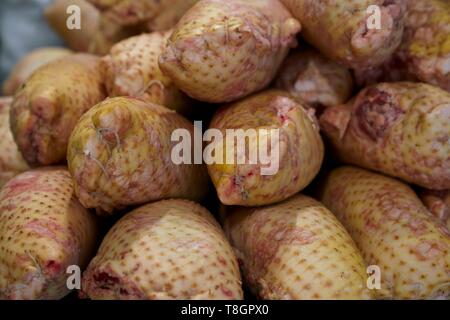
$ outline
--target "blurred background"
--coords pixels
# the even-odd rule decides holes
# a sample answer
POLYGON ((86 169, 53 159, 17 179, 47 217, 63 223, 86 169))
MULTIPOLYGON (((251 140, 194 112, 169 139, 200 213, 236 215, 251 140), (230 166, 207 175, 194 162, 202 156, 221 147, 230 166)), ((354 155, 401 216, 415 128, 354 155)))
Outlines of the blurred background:
POLYGON ((34 49, 45 46, 64 46, 63 42, 54 31, 52 31, 45 19, 43 14, 44 8, 50 4, 53 0, 0 0, 0 84, 4 81, 15 64, 22 56, 34 49))

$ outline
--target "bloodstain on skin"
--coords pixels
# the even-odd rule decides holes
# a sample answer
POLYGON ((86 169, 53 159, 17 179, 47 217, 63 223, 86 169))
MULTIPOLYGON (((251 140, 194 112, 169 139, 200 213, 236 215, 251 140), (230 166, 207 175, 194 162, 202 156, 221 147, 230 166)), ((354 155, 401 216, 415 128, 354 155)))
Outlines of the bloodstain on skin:
POLYGON ((227 266, 227 264, 226 260, 222 257, 218 257, 218 260, 223 266, 227 266))
POLYGON ((4 204, 4 205, 0 207, 0 212, 12 211, 13 210, 17 208, 17 206, 16 205, 12 203, 7 203, 9 204, 4 204))
POLYGON ((125 278, 121 278, 117 276, 112 275, 114 272, 107 268, 107 270, 94 273, 92 277, 97 286, 96 290, 101 291, 105 290, 109 292, 118 292, 120 296, 120 299, 139 299, 150 298, 148 297, 144 297, 142 292, 132 283, 125 278))
POLYGON ((426 233, 427 233, 427 226, 426 222, 422 219, 413 217, 411 213, 412 212, 418 209, 414 206, 402 203, 399 199, 402 199, 402 195, 398 193, 394 190, 388 190, 385 192, 379 193, 374 196, 378 199, 378 205, 384 209, 384 215, 382 219, 376 223, 379 227, 388 221, 392 221, 398 223, 403 222, 407 228, 409 228, 414 235, 414 236, 418 237, 426 233))
POLYGON ((59 232, 64 232, 64 230, 61 225, 50 220, 36 219, 35 219, 25 225, 24 227, 29 229, 43 236, 46 236, 52 238, 56 237, 56 233, 59 232))
POLYGON ((93 279, 94 277, 94 281, 98 283, 101 289, 108 289, 109 286, 112 286, 118 284, 120 281, 118 277, 114 277, 109 274, 106 272, 101 272, 94 274, 93 279))
POLYGON ((370 88, 366 90, 366 95, 363 101, 356 109, 355 114, 361 130, 369 136, 374 141, 378 141, 384 138, 386 134, 393 125, 405 112, 401 109, 393 102, 390 94, 375 88, 370 88))
POLYGON ((224 286, 222 284, 221 289, 221 291, 229 298, 231 299, 234 298, 233 292, 224 286))
POLYGON ((133 251, 129 250, 127 251, 123 251, 119 253, 119 258, 122 260, 124 260, 128 254, 129 254, 133 251))
MULTIPOLYGON (((63 226, 56 222, 51 220, 35 219, 23 226, 25 228, 30 230, 36 234, 45 238, 50 239, 55 243, 66 249, 69 252, 76 252, 77 244, 77 239, 76 234, 72 227, 69 226, 67 231, 63 226), (65 234, 68 233, 68 235, 65 234)), ((52 270, 56 267, 53 265, 52 270)))
POLYGON ((35 186, 37 181, 38 181, 39 177, 37 174, 27 173, 29 174, 24 175, 23 174, 21 179, 15 179, 8 184, 5 188, 6 194, 4 195, 4 199, 6 199, 28 191, 33 190, 33 186, 35 186))
POLYGON ((3 196, 4 200, 9 198, 18 196, 20 194, 27 192, 52 192, 54 191, 49 185, 44 183, 40 183, 39 179, 40 175, 37 173, 29 172, 22 175, 20 179, 13 179, 10 183, 6 185, 4 189, 5 193, 3 196))
POLYGON ((294 111, 295 111, 296 107, 296 106, 290 98, 282 97, 276 97, 274 102, 276 111, 277 112, 277 116, 280 120, 282 124, 290 120, 289 114, 294 111))
MULTIPOLYGON (((253 260, 254 267, 253 270, 258 270, 260 274, 265 274, 267 267, 274 259, 280 246, 287 244, 306 245, 311 243, 316 240, 315 234, 308 230, 303 229, 293 224, 291 225, 288 218, 272 221, 268 214, 262 213, 258 218, 254 224, 252 230, 245 239, 244 243, 248 243, 249 247, 255 248, 255 251, 259 253, 253 260), (265 225, 271 225, 269 233, 264 230, 265 225)), ((254 279, 259 279, 260 275, 254 275, 254 279)))
POLYGON ((372 212, 372 210, 367 210, 367 212, 363 215, 365 216, 364 220, 365 226, 367 231, 374 232, 378 231, 380 229, 380 225, 375 219, 371 218, 372 212))
POLYGON ((53 276, 59 274, 63 269, 61 264, 53 260, 48 261, 45 267, 45 270, 53 276))

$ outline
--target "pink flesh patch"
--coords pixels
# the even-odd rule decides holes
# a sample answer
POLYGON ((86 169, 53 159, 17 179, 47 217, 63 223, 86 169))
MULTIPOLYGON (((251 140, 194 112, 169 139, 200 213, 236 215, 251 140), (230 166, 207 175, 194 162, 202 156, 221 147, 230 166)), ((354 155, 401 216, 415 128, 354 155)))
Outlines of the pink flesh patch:
POLYGON ((35 172, 28 172, 14 179, 7 184, 4 189, 5 193, 3 197, 3 200, 13 197, 26 192, 50 192, 54 191, 52 188, 45 184, 39 183, 40 174, 35 172))
POLYGON ((224 286, 222 284, 221 289, 221 290, 228 298, 232 298, 234 297, 233 292, 224 286))
MULTIPOLYGON (((289 217, 275 221, 270 221, 270 216, 267 212, 259 215, 255 222, 253 224, 253 228, 244 241, 248 247, 254 248, 258 254, 254 256, 252 260, 254 273, 262 274, 264 274, 267 267, 274 259, 279 249, 282 245, 307 245, 312 243, 317 239, 314 233, 310 231, 289 223, 289 217), (263 229, 267 224, 271 224, 270 231, 264 234, 263 229)), ((258 279, 259 275, 255 274, 253 278, 258 279)))
POLYGON ((40 236, 45 238, 50 239, 56 243, 61 246, 71 254, 75 254, 77 250, 77 244, 76 246, 77 239, 73 229, 69 227, 68 231, 59 224, 55 222, 50 220, 39 219, 35 219, 23 226, 32 231, 36 234, 40 236), (67 233, 69 234, 66 240, 62 240, 67 233))
POLYGON ((445 244, 441 242, 428 240, 427 241, 423 241, 417 245, 412 248, 412 250, 417 258, 421 261, 434 259, 440 257, 444 257, 444 253, 446 249, 447 249, 445 244))

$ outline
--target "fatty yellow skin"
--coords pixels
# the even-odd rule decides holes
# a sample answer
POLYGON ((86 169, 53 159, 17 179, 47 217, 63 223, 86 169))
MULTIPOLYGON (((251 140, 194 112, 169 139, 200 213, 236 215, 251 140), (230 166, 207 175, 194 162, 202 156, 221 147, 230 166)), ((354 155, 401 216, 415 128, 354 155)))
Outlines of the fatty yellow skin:
POLYGON ((174 84, 171 79, 161 73, 158 63, 158 59, 165 46, 167 40, 172 31, 156 32, 149 34, 144 34, 129 38, 120 42, 113 46, 109 54, 101 59, 101 68, 104 75, 107 90, 110 97, 121 96, 129 96, 141 98, 149 102, 154 103, 168 107, 179 112, 185 110, 189 104, 189 100, 174 84))
POLYGON ((105 100, 84 114, 75 128, 70 138, 67 157, 69 169, 74 180, 76 193, 84 207, 98 209, 107 213, 127 206, 144 204, 152 201, 169 198, 186 198, 192 200, 201 200, 207 191, 208 179, 205 165, 185 164, 176 165, 172 160, 172 150, 175 143, 171 142, 171 136, 175 129, 186 129, 194 138, 194 128, 192 123, 168 108, 130 97, 118 97, 105 100))
POLYGON ((408 0, 408 14, 405 25, 405 35, 398 53, 399 58, 406 63, 409 72, 415 76, 421 81, 436 85, 450 92, 450 2, 443 0, 408 0))
POLYGON ((226 210, 225 231, 237 254, 247 286, 261 299, 286 300, 325 299, 369 299, 373 296, 366 284, 367 275, 364 261, 350 236, 334 215, 319 202, 306 196, 298 194, 280 203, 270 206, 255 208, 231 207, 226 210))
MULTIPOLYGON (((324 148, 317 122, 313 114, 305 109, 286 92, 279 90, 268 90, 219 109, 211 121, 210 127, 222 131, 223 139, 212 142, 219 153, 223 152, 222 160, 226 160, 229 153, 239 154, 237 139, 231 146, 227 141, 226 129, 255 129, 257 137, 266 140, 261 129, 279 129, 279 161, 278 171, 264 176, 261 169, 270 167, 270 165, 263 164, 259 156, 255 165, 248 160, 243 164, 238 163, 236 158, 232 163, 223 162, 214 164, 208 164, 208 171, 221 202, 227 205, 258 206, 279 202, 299 192, 311 182, 320 170, 324 155, 324 148)), ((254 151, 259 152, 259 142, 253 139, 247 146, 250 155, 254 151)), ((277 148, 273 148, 268 141, 269 155, 277 152, 277 148)))
POLYGON ((450 146, 449 142, 450 132, 450 94, 440 88, 421 83, 400 82, 396 83, 381 83, 367 88, 360 92, 358 96, 347 104, 327 109, 321 117, 320 123, 323 131, 330 141, 336 153, 342 161, 386 174, 429 189, 438 190, 445 190, 450 188, 450 146))
POLYGON ((66 156, 68 139, 76 123, 83 113, 105 98, 105 91, 102 78, 99 71, 99 58, 95 56, 86 54, 71 54, 49 63, 36 70, 32 75, 17 92, 11 105, 10 119, 12 132, 19 148, 26 161, 32 166, 59 164, 65 162, 66 156))
POLYGON ((343 167, 333 171, 326 177, 320 199, 338 218, 346 228, 356 243, 368 265, 376 265, 380 267, 381 273, 381 289, 376 292, 383 298, 406 299, 450 298, 450 235, 448 231, 424 206, 411 188, 405 184, 392 178, 354 167, 343 167))
POLYGON ((67 169, 60 167, 50 167, 22 173, 8 182, 0 192, 0 299, 61 299, 70 292, 67 286, 67 279, 71 274, 66 272, 68 267, 74 265, 84 269, 95 252, 96 247, 97 227, 95 216, 82 207, 75 197, 72 181, 67 169))
POLYGON ((160 57, 159 62, 161 70, 174 81, 179 88, 190 96, 198 100, 214 103, 230 102, 246 96, 264 88, 273 80, 280 65, 287 55, 290 48, 296 46, 296 35, 300 30, 300 24, 295 20, 278 0, 201 0, 187 12, 175 27, 165 50, 160 57))
POLYGON ((353 69, 369 69, 379 65, 388 59, 400 44, 403 33, 406 5, 403 0, 395 0, 386 5, 384 0, 355 0, 347 1, 325 0, 280 0, 302 24, 302 36, 325 55, 331 59, 353 69), (372 5, 377 5, 380 9, 380 17, 381 29, 367 29, 367 22, 371 15, 367 10, 372 5))
POLYGON ((10 128, 9 118, 10 109, 10 105, 12 101, 12 97, 0 97, 0 189, 9 180, 20 173, 27 170, 28 166, 21 154, 13 138, 10 128))
POLYGON ((173 199, 157 202, 143 206, 127 214, 113 226, 103 241, 97 254, 83 275, 82 290, 89 297, 93 299, 155 300, 168 299, 210 300, 215 299, 243 299, 243 294, 237 260, 219 225, 208 211, 199 205, 190 201, 173 199))
POLYGON ((432 213, 450 230, 450 190, 439 191, 427 190, 422 190, 420 193, 420 197, 422 201, 427 208, 432 213))
POLYGON ((280 89, 286 90, 296 98, 319 110, 323 108, 334 106, 347 102, 353 91, 353 80, 349 69, 335 62, 324 57, 317 51, 313 49, 301 49, 291 53, 284 62, 276 78, 275 86, 280 89))
POLYGON ((372 69, 369 74, 366 70, 356 71, 356 77, 358 84, 371 84, 383 81, 389 82, 400 81, 418 81, 428 83, 440 87, 450 93, 450 2, 443 0, 405 0, 407 7, 407 14, 404 33, 401 44, 393 56, 380 67, 372 69))
POLYGON ((33 72, 40 67, 52 61, 67 55, 72 52, 68 49, 56 47, 43 47, 35 50, 27 54, 19 60, 19 62, 15 65, 8 78, 3 85, 3 94, 9 96, 7 95, 12 95, 33 72))

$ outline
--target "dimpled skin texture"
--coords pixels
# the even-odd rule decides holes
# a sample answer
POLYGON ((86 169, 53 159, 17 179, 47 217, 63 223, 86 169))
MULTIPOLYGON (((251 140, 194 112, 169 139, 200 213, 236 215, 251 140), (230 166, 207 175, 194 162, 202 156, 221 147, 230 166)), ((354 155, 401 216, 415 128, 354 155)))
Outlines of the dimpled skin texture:
POLYGON ((344 103, 350 98, 353 91, 353 80, 350 71, 346 68, 326 58, 314 49, 302 49, 291 53, 287 58, 281 67, 275 83, 276 87, 282 89, 286 90, 295 97, 303 101, 309 105, 318 108, 329 107, 344 103))
POLYGON ((356 70, 356 79, 358 84, 363 85, 371 84, 384 81, 388 82, 403 81, 420 81, 438 86, 450 92, 450 2, 445 0, 405 0, 408 6, 407 15, 403 37, 401 44, 393 56, 380 67, 375 68, 367 72, 367 70, 356 70))
POLYGON ((83 275, 82 289, 91 299, 243 299, 238 263, 236 258, 220 227, 208 211, 195 203, 184 200, 166 200, 143 206, 124 216, 107 234, 97 254, 83 275))
POLYGON ((169 29, 173 27, 187 10, 195 4, 199 0, 111 0, 90 0, 88 1, 98 7, 105 16, 125 26, 140 24, 145 24, 148 31, 161 31, 169 29))
MULTIPOLYGON (((319 172, 324 155, 324 148, 315 117, 307 111, 288 94, 284 91, 278 90, 269 90, 249 97, 239 102, 223 107, 214 115, 210 127, 221 130, 224 139, 214 140, 213 144, 219 153, 223 152, 222 160, 227 158, 232 149, 235 155, 239 153, 237 141, 231 146, 226 142, 226 129, 253 129, 257 131, 256 136, 261 138, 260 142, 269 140, 258 130, 265 129, 279 129, 279 170, 268 175, 263 175, 261 169, 270 167, 261 162, 260 156, 256 164, 252 164, 248 161, 243 165, 234 160, 232 165, 223 160, 221 164, 208 164, 208 171, 217 191, 218 196, 223 204, 251 206, 271 204, 285 199, 305 188, 319 172)), ((250 150, 257 148, 256 153, 260 154, 259 142, 255 138, 253 142, 248 145, 250 150)), ((269 150, 268 155, 277 152, 277 148, 272 148, 271 143, 267 142, 269 150)))
POLYGON ((402 38, 406 6, 403 0, 348 0, 344 1, 328 0, 281 0, 292 13, 302 24, 302 36, 329 58, 354 69, 368 69, 376 66, 387 60, 399 45, 402 38), (381 10, 381 29, 367 29, 367 20, 371 15, 366 12, 370 5, 378 5, 381 10))
POLYGON ((180 91, 168 77, 164 76, 159 68, 158 62, 158 58, 164 47, 171 32, 169 31, 163 33, 157 32, 149 34, 144 34, 124 40, 113 46, 109 55, 102 58, 101 63, 102 72, 104 72, 107 91, 110 97, 121 96, 128 96, 139 97, 147 101, 168 107, 178 111, 183 111, 188 103, 187 97, 180 91))
POLYGON ((75 182, 75 189, 81 203, 88 208, 95 208, 110 213, 115 209, 131 205, 136 205, 166 198, 178 197, 193 200, 200 200, 207 190, 208 180, 206 169, 204 165, 175 164, 171 157, 172 150, 176 143, 171 141, 171 136, 175 129, 186 129, 194 137, 194 128, 192 124, 174 111, 158 105, 127 97, 120 97, 108 99, 94 107, 81 118, 73 132, 69 142, 68 155, 69 170, 75 182))
POLYGON ((48 47, 44 48, 37 49, 27 54, 23 57, 20 60, 14 67, 9 76, 7 80, 5 80, 3 87, 3 93, 6 95, 13 95, 14 93, 27 78, 37 69, 41 66, 49 62, 57 59, 67 55, 71 53, 71 51, 67 49, 55 47, 48 47))
POLYGON ((77 121, 81 115, 105 97, 105 92, 102 79, 99 70, 99 58, 86 54, 72 54, 47 64, 36 70, 15 95, 11 108, 11 128, 16 142, 22 154, 27 162, 32 165, 46 165, 57 164, 65 161, 68 139, 77 121))
POLYGON ((436 85, 450 92, 450 2, 447 0, 442 1, 438 0, 408 0, 408 15, 405 26, 405 34, 402 45, 397 55, 407 64, 409 71, 421 81, 436 85))
POLYGON ((176 26, 165 50, 161 56, 159 62, 161 70, 174 81, 176 85, 190 96, 198 100, 215 103, 228 102, 241 98, 264 88, 271 82, 283 60, 287 55, 290 48, 296 46, 295 36, 300 30, 300 25, 277 0, 201 0, 187 12, 176 26))
POLYGON ((96 239, 96 224, 95 217, 82 207, 75 197, 71 177, 65 168, 54 167, 25 172, 8 182, 0 193, 0 299, 60 299, 70 292, 65 282, 68 276, 66 272, 67 266, 76 265, 83 269, 88 263, 95 251, 96 239))
POLYGON ((286 299, 290 300, 315 299, 371 299, 371 293, 366 287, 366 268, 364 262, 353 241, 344 228, 329 210, 314 199, 301 195, 297 195, 281 203, 271 206, 256 208, 230 207, 225 224, 226 233, 237 253, 247 285, 262 299, 286 299))
POLYGON ((9 97, 0 97, 0 189, 9 180, 18 174, 28 169, 28 165, 23 158, 14 140, 10 129, 9 118, 10 104, 13 98, 9 97))
POLYGON ((325 180, 321 197, 322 202, 335 213, 355 241, 368 265, 378 265, 381 270, 381 290, 377 290, 380 297, 402 299, 437 298, 450 298, 450 235, 444 226, 436 220, 424 206, 411 188, 397 180, 354 167, 343 167, 333 171, 325 180))
POLYGON ((336 150, 336 154, 345 162, 384 173, 393 176, 429 189, 442 190, 450 188, 450 94, 436 87, 420 83, 398 82, 400 83, 382 83, 365 89, 353 100, 346 105, 328 108, 322 116, 320 122, 323 130, 336 150))
POLYGON ((420 193, 420 197, 422 201, 427 208, 432 213, 450 230, 450 190, 439 191, 427 190, 422 190, 420 193))

